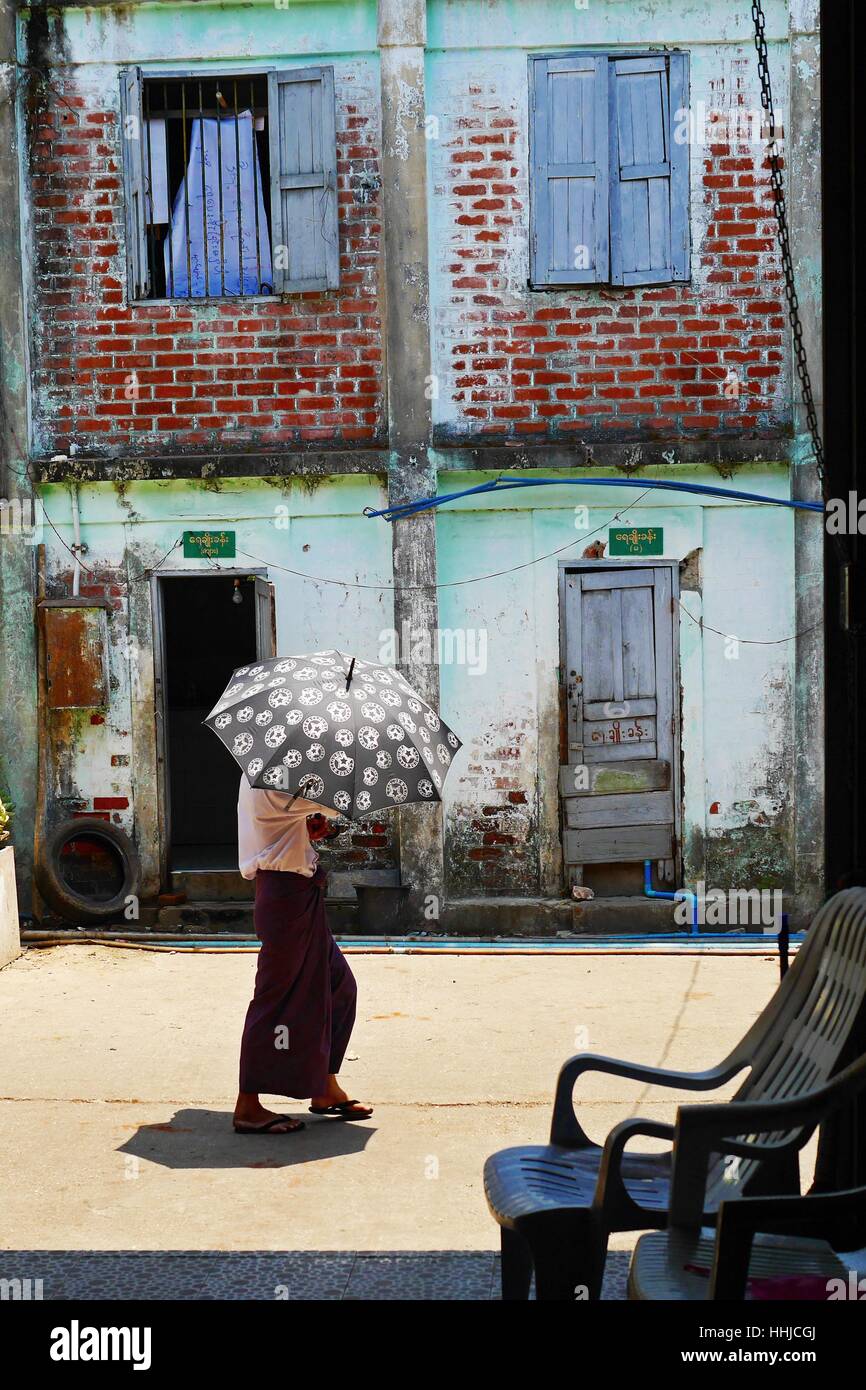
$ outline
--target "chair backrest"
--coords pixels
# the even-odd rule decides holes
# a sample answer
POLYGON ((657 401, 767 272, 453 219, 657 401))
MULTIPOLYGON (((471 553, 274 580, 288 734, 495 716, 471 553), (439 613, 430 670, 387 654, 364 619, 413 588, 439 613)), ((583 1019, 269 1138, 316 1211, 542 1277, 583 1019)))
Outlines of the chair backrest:
MULTIPOLYGON (((739 1047, 751 1069, 734 1099, 748 1101, 793 1099, 823 1087, 833 1073, 866 996, 866 888, 857 887, 838 892, 819 910, 793 963, 774 996, 739 1047)), ((728 1158, 711 1166, 707 1191, 709 1210, 724 1198, 736 1196, 756 1172, 756 1161, 728 1158)), ((789 1133, 760 1137, 780 1144, 793 1136, 789 1133)))

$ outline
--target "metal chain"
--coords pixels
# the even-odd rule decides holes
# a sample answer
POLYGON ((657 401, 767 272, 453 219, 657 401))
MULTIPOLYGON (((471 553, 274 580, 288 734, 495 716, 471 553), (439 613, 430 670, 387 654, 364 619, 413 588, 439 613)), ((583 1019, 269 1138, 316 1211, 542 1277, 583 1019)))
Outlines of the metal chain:
POLYGON ((757 51, 762 105, 768 117, 768 135, 767 152, 770 164, 772 193, 785 283, 785 290, 792 333, 797 375, 800 381, 808 428, 810 433, 816 470, 825 502, 827 497, 824 449, 816 409, 804 342, 799 302, 795 282, 782 171, 776 132, 764 16, 761 0, 752 0, 752 15, 755 26, 754 42, 757 51))

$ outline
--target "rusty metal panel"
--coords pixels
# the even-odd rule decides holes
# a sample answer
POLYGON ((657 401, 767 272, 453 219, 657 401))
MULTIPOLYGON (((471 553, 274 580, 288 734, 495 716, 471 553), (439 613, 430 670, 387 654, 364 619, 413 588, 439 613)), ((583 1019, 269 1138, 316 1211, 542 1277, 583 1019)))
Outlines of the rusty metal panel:
POLYGON ((103 606, 56 606, 46 603, 44 607, 47 696, 48 707, 53 709, 106 707, 108 703, 109 693, 107 654, 107 614, 103 606))

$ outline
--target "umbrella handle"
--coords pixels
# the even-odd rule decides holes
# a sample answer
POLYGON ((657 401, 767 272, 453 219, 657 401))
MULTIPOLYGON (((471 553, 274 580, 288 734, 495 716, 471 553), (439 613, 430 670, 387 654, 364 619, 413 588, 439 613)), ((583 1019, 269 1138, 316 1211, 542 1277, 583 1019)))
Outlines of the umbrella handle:
POLYGON ((293 793, 289 805, 290 807, 298 797, 302 795, 305 789, 307 778, 305 778, 299 785, 295 792, 293 793))

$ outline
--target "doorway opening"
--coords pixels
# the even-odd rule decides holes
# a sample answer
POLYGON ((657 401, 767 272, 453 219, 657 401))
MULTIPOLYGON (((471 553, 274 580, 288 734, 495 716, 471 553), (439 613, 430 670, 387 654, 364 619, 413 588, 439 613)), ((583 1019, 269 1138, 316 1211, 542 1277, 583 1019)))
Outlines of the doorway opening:
POLYGON ((158 579, 158 712, 161 716, 161 737, 165 880, 173 873, 189 871, 237 871, 237 797, 239 778, 238 766, 202 721, 214 706, 236 667, 273 655, 273 587, 255 576, 222 573, 215 575, 189 574, 158 579))

